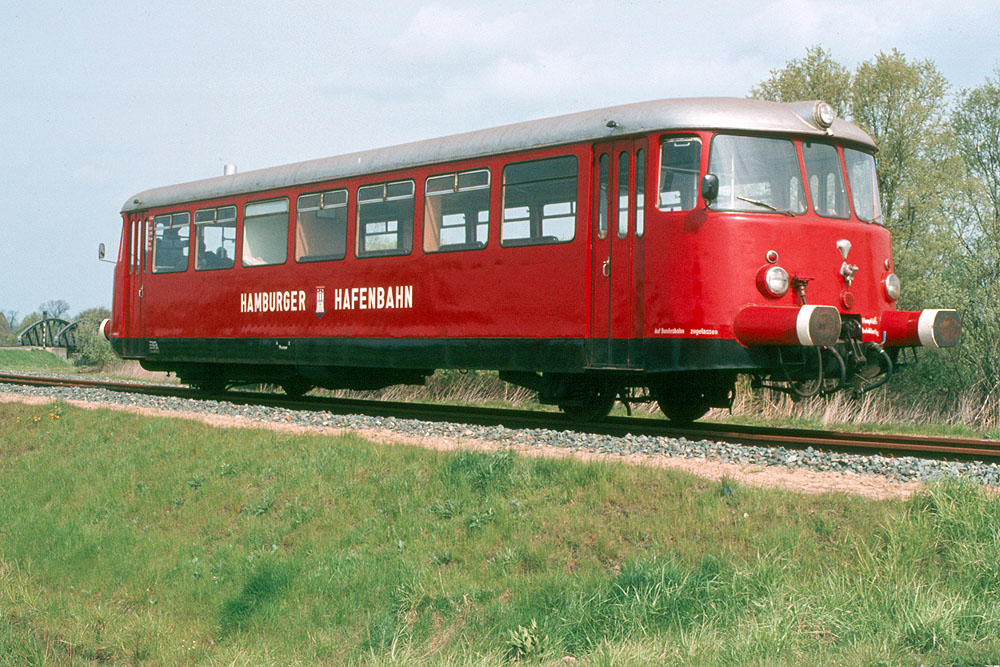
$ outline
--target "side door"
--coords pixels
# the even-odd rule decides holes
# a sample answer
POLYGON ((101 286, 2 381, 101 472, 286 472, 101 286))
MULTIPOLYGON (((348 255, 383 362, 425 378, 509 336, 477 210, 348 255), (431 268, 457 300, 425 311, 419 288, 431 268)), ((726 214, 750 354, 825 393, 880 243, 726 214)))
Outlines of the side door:
POLYGON ((638 346, 642 327, 641 293, 643 269, 644 200, 647 148, 647 140, 643 138, 602 143, 595 145, 593 208, 592 297, 590 362, 593 367, 634 368, 641 366, 641 351, 638 346))
POLYGON ((147 228, 145 216, 141 214, 133 214, 127 220, 127 239, 128 247, 126 272, 125 327, 125 337, 131 340, 129 344, 133 353, 139 350, 137 339, 142 338, 142 307, 143 287, 147 255, 147 228))

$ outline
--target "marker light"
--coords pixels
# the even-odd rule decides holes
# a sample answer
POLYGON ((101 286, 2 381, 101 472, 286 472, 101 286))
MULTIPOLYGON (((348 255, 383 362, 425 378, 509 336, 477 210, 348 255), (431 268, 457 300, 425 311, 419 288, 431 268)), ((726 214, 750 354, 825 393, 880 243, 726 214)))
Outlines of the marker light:
POLYGON ((889 273, 884 280, 884 287, 887 298, 891 301, 895 301, 899 298, 901 290, 901 284, 897 275, 893 273, 889 273))

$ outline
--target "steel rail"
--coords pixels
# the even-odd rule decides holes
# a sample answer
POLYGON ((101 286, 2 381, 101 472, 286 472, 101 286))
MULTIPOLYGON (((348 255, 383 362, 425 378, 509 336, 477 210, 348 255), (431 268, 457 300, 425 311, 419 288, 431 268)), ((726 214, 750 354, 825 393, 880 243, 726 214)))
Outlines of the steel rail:
POLYGON ((570 422, 560 413, 531 410, 503 409, 428 403, 416 403, 309 396, 293 398, 281 394, 235 391, 211 394, 182 386, 76 378, 0 373, 0 383, 41 386, 96 388, 110 391, 206 400, 220 400, 240 405, 258 405, 295 410, 325 411, 334 414, 353 414, 516 428, 541 428, 621 437, 629 434, 717 441, 764 447, 781 447, 798 450, 810 448, 824 451, 895 456, 905 455, 937 459, 1000 461, 1000 441, 979 439, 781 428, 702 422, 678 427, 662 419, 630 417, 613 417, 597 423, 570 422))

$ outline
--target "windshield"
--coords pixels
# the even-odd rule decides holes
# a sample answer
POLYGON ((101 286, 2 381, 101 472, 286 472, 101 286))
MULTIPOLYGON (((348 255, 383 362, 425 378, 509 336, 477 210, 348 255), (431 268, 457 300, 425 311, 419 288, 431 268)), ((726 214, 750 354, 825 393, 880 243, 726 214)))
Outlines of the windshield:
POLYGON ((845 149, 844 154, 855 213, 861 220, 881 222, 881 213, 874 156, 870 154, 851 149, 845 149))
POLYGON ((850 217, 850 210, 847 199, 842 166, 839 154, 835 147, 827 144, 804 142, 801 148, 814 210, 819 216, 845 219, 850 217))
POLYGON ((771 211, 788 215, 801 214, 806 211, 806 201, 796 149, 792 141, 777 139, 723 135, 713 138, 708 172, 717 175, 720 184, 718 197, 710 207, 716 210, 766 212, 771 211))

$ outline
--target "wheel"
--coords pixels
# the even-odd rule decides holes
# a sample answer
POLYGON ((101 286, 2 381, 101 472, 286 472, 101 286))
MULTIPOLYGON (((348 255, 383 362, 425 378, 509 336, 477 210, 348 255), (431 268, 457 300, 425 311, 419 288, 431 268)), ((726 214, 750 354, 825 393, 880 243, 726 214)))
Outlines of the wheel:
POLYGON ((579 400, 572 403, 562 403, 558 404, 559 409, 568 417, 574 421, 587 422, 603 420, 610 412, 616 400, 616 393, 606 391, 602 392, 594 388, 579 400))
POLYGON ((657 403, 661 410, 670 422, 677 424, 688 424, 704 416, 710 409, 703 397, 699 395, 691 396, 684 396, 678 392, 657 397, 657 403))
POLYGON ((302 396, 313 388, 314 386, 302 380, 288 380, 280 385, 286 394, 291 397, 297 398, 302 396))

